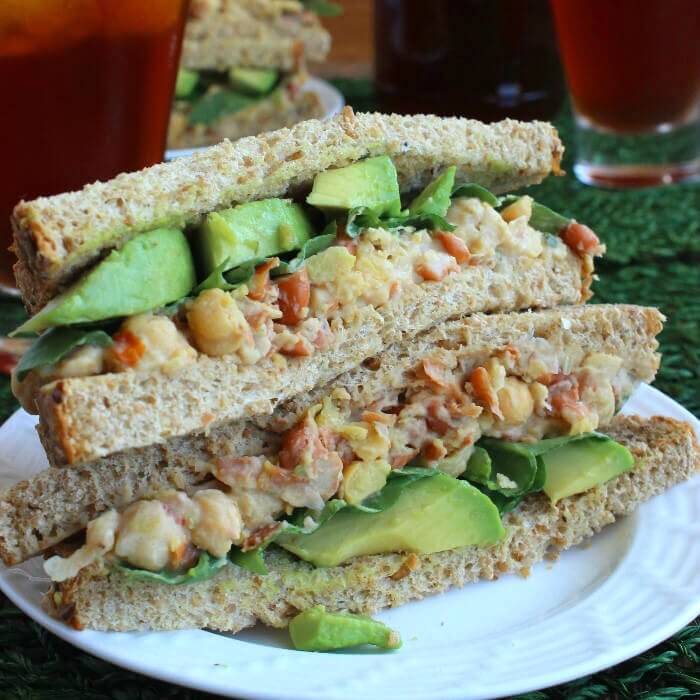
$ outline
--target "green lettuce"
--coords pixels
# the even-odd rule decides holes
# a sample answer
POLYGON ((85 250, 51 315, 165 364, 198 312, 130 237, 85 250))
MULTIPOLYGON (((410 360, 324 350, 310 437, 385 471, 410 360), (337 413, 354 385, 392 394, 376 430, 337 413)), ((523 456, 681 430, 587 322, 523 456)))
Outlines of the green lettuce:
POLYGON ((215 92, 207 93, 194 103, 188 117, 189 123, 207 125, 211 124, 226 115, 240 111, 256 103, 260 100, 229 89, 222 89, 215 92))
POLYGON ((94 345, 105 348, 113 345, 113 341, 109 333, 102 329, 70 326, 60 326, 49 329, 36 340, 22 357, 15 371, 19 381, 23 380, 30 371, 55 364, 77 347, 84 345, 94 345))
POLYGON ((546 479, 546 468, 541 456, 550 451, 580 440, 598 440, 609 441, 613 440, 604 434, 588 432, 577 435, 545 439, 532 443, 520 443, 484 437, 480 440, 468 462, 466 471, 461 477, 473 483, 493 501, 502 514, 514 509, 525 496, 542 490, 546 479), (499 483, 498 475, 504 475, 510 484, 502 478, 499 483))

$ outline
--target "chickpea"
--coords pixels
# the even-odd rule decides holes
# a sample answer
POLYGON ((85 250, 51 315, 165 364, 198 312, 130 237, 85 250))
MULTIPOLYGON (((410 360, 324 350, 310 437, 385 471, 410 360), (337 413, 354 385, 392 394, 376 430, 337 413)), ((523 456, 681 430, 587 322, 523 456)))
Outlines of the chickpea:
POLYGON ((105 366, 111 371, 121 372, 131 369, 142 371, 157 369, 162 369, 167 372, 176 370, 185 364, 194 361, 198 355, 169 317, 145 313, 128 318, 122 325, 116 337, 121 334, 137 345, 136 352, 130 353, 128 347, 123 347, 117 342, 105 352, 105 366))
POLYGON ((195 344, 199 350, 211 356, 221 356, 234 353, 245 344, 252 345, 253 341, 251 329, 235 300, 231 295, 219 289, 212 289, 202 292, 191 304, 187 312, 187 319, 195 344))
POLYGON ((502 413, 504 422, 510 425, 519 425, 526 421, 530 416, 534 409, 534 400, 526 383, 519 379, 514 377, 507 377, 502 388, 498 392, 499 405, 502 413))
POLYGON ((224 557, 230 549, 232 544, 240 541, 242 532, 242 522, 240 513, 233 499, 217 489, 206 489, 196 493, 191 499, 199 506, 199 517, 191 533, 193 544, 217 557, 224 557))
POLYGON ((134 503, 124 511, 116 540, 115 552, 116 556, 139 568, 155 571, 159 571, 172 563, 177 563, 188 542, 187 532, 173 519, 161 502, 153 500, 134 503))
POLYGON ((522 216, 526 217, 525 221, 529 221, 532 214, 532 209, 533 199, 529 196, 522 196, 514 202, 506 207, 501 212, 501 216, 506 222, 510 222, 522 216))

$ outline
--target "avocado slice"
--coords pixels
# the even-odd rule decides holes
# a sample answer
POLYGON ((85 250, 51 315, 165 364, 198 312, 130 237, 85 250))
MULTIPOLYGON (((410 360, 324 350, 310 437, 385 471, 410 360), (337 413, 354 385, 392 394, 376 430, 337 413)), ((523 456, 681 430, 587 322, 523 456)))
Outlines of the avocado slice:
POLYGON ((456 171, 456 166, 451 166, 437 178, 430 183, 409 205, 409 213, 412 215, 437 215, 443 217, 445 216, 450 206, 456 171))
POLYGON ((280 253, 299 249, 309 240, 313 233, 311 223, 300 205, 285 199, 272 198, 242 204, 236 207, 207 215, 196 241, 196 245, 204 277, 208 276, 212 271, 227 261, 227 269, 231 269, 251 259, 268 257, 280 253))
POLYGON ((369 617, 345 613, 328 613, 323 605, 317 605, 296 615, 289 623, 289 631, 292 642, 296 649, 306 651, 326 651, 370 644, 386 649, 397 649, 402 645, 399 634, 384 624, 369 617))
POLYGON ((267 94, 276 84, 280 73, 275 69, 244 68, 238 67, 230 68, 229 75, 229 80, 232 86, 242 92, 256 96, 261 96, 267 94))
POLYGON ((130 240, 120 249, 114 250, 94 268, 63 293, 56 297, 39 312, 16 330, 14 334, 38 332, 50 327, 91 322, 136 314, 154 309, 181 298, 189 293, 197 282, 193 259, 186 237, 179 229, 161 228, 139 235, 130 240))
POLYGON ((634 457, 627 448, 611 439, 594 436, 589 438, 572 442, 542 454, 541 458, 545 464, 546 475, 543 490, 554 503, 565 497, 584 492, 615 477, 634 467, 634 457))
POLYGON ((361 207, 370 209, 379 215, 397 216, 401 210, 400 194, 396 169, 390 157, 385 155, 366 159, 345 167, 328 170, 317 174, 311 191, 306 200, 308 204, 324 210, 349 210, 361 207))
POLYGON ((182 68, 178 71, 176 80, 175 93, 175 97, 182 99, 189 97, 191 95, 199 80, 199 74, 195 71, 182 68))
POLYGON ((469 545, 490 546, 499 541, 504 534, 498 510, 488 497, 469 484, 444 474, 437 474, 410 483, 402 491, 395 502, 385 510, 375 513, 348 508, 341 510, 312 533, 279 538, 277 544, 317 566, 336 566, 356 556, 390 552, 432 553, 469 545))

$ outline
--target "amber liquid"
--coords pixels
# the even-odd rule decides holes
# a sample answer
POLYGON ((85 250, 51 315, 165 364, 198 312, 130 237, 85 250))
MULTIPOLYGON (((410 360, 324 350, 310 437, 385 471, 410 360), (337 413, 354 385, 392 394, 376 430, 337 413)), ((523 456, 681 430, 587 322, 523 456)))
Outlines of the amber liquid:
POLYGON ((427 113, 468 116, 490 121, 511 117, 522 119, 553 118, 563 100, 564 88, 548 0, 375 0, 375 56, 376 81, 382 110, 404 113, 427 113))
POLYGON ((640 132, 654 129, 663 124, 678 124, 691 117, 700 102, 700 1, 694 0, 551 0, 563 60, 574 104, 579 114, 597 126, 622 132, 640 132))
POLYGON ((0 7, 0 82, 1 88, 0 131, 3 135, 0 175, 0 284, 12 285, 11 267, 16 258, 7 249, 11 242, 9 218, 14 205, 20 200, 77 189, 89 182, 107 179, 123 171, 138 169, 162 161, 187 2, 180 0, 5 0, 0 7))

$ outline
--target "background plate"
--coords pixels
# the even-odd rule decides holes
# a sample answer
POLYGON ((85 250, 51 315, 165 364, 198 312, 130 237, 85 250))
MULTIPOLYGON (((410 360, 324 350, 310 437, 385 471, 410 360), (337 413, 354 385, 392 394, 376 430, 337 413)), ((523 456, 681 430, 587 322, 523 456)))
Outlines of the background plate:
MULTIPOLYGON (((324 112, 320 118, 325 119, 329 118, 339 113, 345 104, 344 96, 334 86, 327 82, 318 78, 310 77, 305 82, 301 88, 302 92, 309 91, 313 91, 317 93, 320 99, 324 112)), ((166 151, 165 156, 165 161, 189 155, 196 151, 202 150, 208 146, 186 149, 171 149, 166 151)))
MULTIPOLYGON (((290 651, 286 633, 258 627, 233 637, 199 630, 162 633, 122 633, 76 632, 45 614, 39 605, 47 584, 38 559, 8 570, 0 566, 0 588, 22 610, 44 627, 81 649, 126 668, 171 682, 232 697, 282 700, 431 699, 436 697, 470 699, 495 697, 549 686, 600 670, 638 654, 665 639, 700 614, 700 482, 698 476, 643 505, 634 516, 616 522, 587 545, 564 552, 557 564, 537 564, 527 580, 508 575, 495 582, 483 582, 379 614, 379 618, 400 631, 405 645, 395 653, 366 652, 318 654, 290 651)), ((0 473, 7 483, 44 467, 46 461, 33 429, 35 420, 20 410, 0 430, 0 473)), ((700 434, 700 423, 682 407, 652 387, 642 386, 626 404, 624 412, 648 416, 658 414, 691 421, 700 434)))

